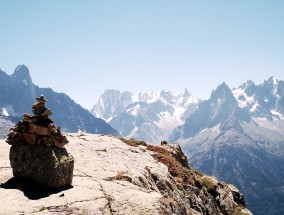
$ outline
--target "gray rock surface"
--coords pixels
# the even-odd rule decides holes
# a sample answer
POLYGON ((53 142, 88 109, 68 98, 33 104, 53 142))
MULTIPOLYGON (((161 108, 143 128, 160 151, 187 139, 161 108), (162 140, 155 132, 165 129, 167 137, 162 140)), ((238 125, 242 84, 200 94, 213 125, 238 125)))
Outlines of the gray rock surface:
POLYGON ((69 154, 65 148, 50 147, 44 146, 22 145, 15 145, 10 148, 10 153, 9 157, 11 166, 13 170, 13 174, 15 178, 30 180, 39 184, 46 186, 55 187, 59 187, 70 186, 72 183, 74 164, 74 158, 69 154))
MULTIPOLYGON (((66 148, 74 157, 76 161, 74 168, 73 187, 68 189, 40 189, 13 179, 12 172, 9 163, 9 145, 0 140, 0 199, 1 203, 0 214, 32 214, 36 215, 53 214, 141 214, 200 214, 222 214, 220 206, 224 204, 226 211, 240 211, 244 214, 252 214, 241 205, 236 203, 232 197, 231 188, 225 183, 221 185, 218 181, 179 164, 176 159, 168 155, 173 154, 177 157, 184 156, 180 152, 180 148, 166 145, 161 147, 140 145, 131 146, 114 137, 88 134, 68 134, 69 143, 66 148), (216 196, 210 193, 210 189, 217 187, 217 197, 221 198, 219 204, 216 196)), ((239 192, 235 188, 233 192, 239 192)))

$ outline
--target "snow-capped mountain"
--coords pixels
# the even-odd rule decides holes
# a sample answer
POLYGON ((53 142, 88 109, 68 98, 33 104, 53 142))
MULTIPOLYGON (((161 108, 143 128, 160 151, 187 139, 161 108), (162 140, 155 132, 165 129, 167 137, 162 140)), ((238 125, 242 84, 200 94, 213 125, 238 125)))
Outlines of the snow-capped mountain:
POLYGON ((120 92, 119 90, 107 89, 100 97, 98 102, 97 103, 90 111, 94 116, 101 118, 109 122, 111 119, 120 114, 124 111, 126 107, 132 103, 133 103, 133 97, 132 93, 128 92, 120 92))
POLYGON ((237 100, 240 107, 249 109, 253 118, 265 118, 270 120, 277 119, 284 115, 284 99, 283 95, 284 91, 284 81, 278 81, 275 77, 271 77, 262 84, 257 86, 251 81, 249 81, 237 89, 235 89, 232 91, 234 95, 237 100))
POLYGON ((54 92, 51 88, 41 88, 33 84, 28 68, 24 65, 19 65, 12 75, 8 75, 4 72, 0 70, 0 121, 3 131, 7 134, 7 129, 12 125, 11 122, 18 122, 22 117, 22 113, 31 113, 31 105, 35 102, 35 98, 42 94, 48 99, 47 107, 53 110, 53 114, 51 117, 62 129, 68 132, 87 131, 85 132, 93 133, 112 134, 117 135, 118 133, 108 124, 104 120, 95 118, 89 111, 83 108, 69 97, 66 94, 54 92))
POLYGON ((158 143, 162 140, 167 139, 173 128, 183 123, 185 119, 193 113, 198 106, 200 100, 190 95, 187 89, 185 89, 184 93, 178 93, 169 91, 153 92, 142 92, 137 95, 135 95, 129 92, 121 92, 117 90, 106 90, 99 99, 98 103, 92 108, 91 112, 96 116, 106 120, 123 136, 129 138, 141 139, 153 143, 158 143))
POLYGON ((250 80, 238 88, 232 90, 224 83, 212 92, 210 99, 200 103, 196 111, 186 120, 184 124, 176 128, 170 136, 170 141, 176 141, 180 142, 182 147, 189 159, 189 163, 195 168, 217 177, 222 180, 235 184, 244 193, 248 196, 248 205, 255 214, 283 214, 284 202, 284 121, 283 112, 284 102, 284 82, 271 77, 262 84, 256 85, 250 80))

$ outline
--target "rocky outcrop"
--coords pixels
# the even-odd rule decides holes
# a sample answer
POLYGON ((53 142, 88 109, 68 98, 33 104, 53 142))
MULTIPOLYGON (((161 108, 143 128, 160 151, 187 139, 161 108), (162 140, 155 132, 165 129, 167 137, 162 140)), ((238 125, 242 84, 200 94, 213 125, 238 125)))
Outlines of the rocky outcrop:
POLYGON ((10 154, 9 156, 10 162, 13 172, 14 177, 18 178, 32 181, 45 186, 54 187, 59 187, 70 186, 72 183, 74 163, 74 158, 69 154, 65 148, 50 147, 42 146, 22 145, 17 146, 12 146, 10 150, 10 154))
POLYGON ((172 154, 183 157, 178 147, 170 145, 162 146, 149 145, 142 141, 119 139, 109 136, 85 134, 71 134, 67 136, 70 143, 66 147, 76 161, 72 186, 67 189, 44 190, 33 187, 29 184, 23 184, 13 180, 8 156, 9 146, 0 141, 0 199, 1 203, 0 214, 33 214, 37 215, 50 214, 161 214, 194 214, 198 215, 213 214, 252 214, 244 206, 242 202, 237 202, 234 196, 241 196, 237 189, 216 179, 202 174, 180 163, 172 154), (33 194, 36 189, 36 196, 33 194))

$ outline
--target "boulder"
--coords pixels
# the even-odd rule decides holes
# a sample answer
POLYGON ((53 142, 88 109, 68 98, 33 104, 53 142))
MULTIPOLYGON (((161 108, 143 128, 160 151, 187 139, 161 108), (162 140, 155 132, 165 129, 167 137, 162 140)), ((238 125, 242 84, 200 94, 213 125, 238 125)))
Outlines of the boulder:
POLYGON ((13 145, 10 149, 10 163, 13 170, 13 174, 15 178, 19 178, 29 180, 35 182, 44 186, 53 187, 59 187, 70 186, 72 183, 74 163, 74 158, 69 154, 65 148, 50 147, 37 145, 13 145))

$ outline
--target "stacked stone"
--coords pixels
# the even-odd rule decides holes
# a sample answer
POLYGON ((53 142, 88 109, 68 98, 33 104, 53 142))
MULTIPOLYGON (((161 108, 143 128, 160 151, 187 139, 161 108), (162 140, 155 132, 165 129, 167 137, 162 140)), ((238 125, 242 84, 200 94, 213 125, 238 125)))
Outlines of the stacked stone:
POLYGON ((37 100, 37 101, 34 105, 33 103, 32 110, 35 116, 31 116, 27 113, 23 114, 23 119, 16 124, 13 128, 11 128, 6 141, 8 144, 13 145, 29 144, 33 145, 37 144, 41 145, 54 146, 62 148, 68 143, 66 136, 62 135, 60 128, 55 126, 53 121, 49 117, 52 113, 52 111, 44 106, 47 101, 42 94, 37 100))
POLYGON ((31 116, 28 114, 23 114, 23 119, 10 129, 6 142, 11 145, 9 157, 14 177, 34 182, 41 185, 51 187, 59 187, 70 186, 72 183, 74 164, 74 159, 63 146, 68 143, 67 137, 61 134, 60 127, 55 127, 54 122, 48 117, 52 114, 51 110, 45 107, 46 100, 42 94, 34 105, 33 103, 32 110, 35 116, 31 116))

